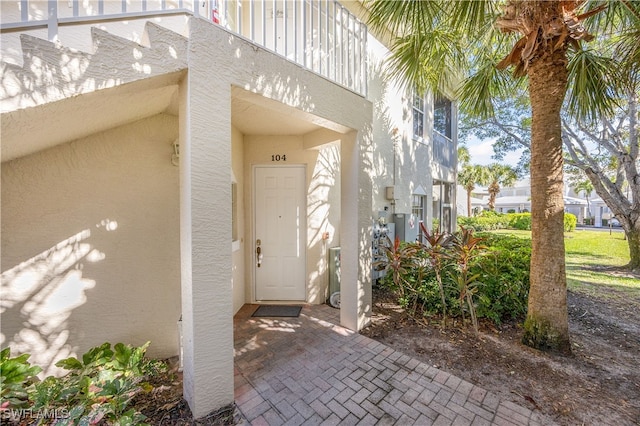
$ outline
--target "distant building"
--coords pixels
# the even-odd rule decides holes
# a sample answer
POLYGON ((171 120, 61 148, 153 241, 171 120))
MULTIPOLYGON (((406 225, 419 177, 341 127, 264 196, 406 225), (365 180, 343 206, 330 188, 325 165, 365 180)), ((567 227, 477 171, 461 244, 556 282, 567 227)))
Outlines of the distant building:
MULTIPOLYGON (((531 194, 530 179, 527 178, 517 181, 513 186, 502 188, 495 201, 495 211, 502 213, 514 212, 518 213, 525 212, 531 212, 531 194)), ((577 217, 579 223, 583 223, 587 213, 587 204, 586 200, 569 195, 569 189, 565 185, 565 194, 564 198, 565 208, 565 212, 573 214, 577 217)), ((488 209, 488 192, 486 188, 482 187, 473 193, 477 196, 481 196, 483 201, 483 208, 488 209)))

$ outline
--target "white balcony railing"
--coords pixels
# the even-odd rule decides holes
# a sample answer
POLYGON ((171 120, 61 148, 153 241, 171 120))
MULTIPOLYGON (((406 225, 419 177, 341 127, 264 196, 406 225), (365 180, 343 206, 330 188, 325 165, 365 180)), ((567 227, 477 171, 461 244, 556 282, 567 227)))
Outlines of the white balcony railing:
POLYGON ((367 27, 338 2, 334 0, 255 0, 251 1, 233 0, 211 2, 213 9, 212 19, 234 32, 311 70, 360 94, 366 94, 366 54, 367 27))
POLYGON ((2 13, 0 28, 1 33, 18 32, 46 28, 49 40, 56 40, 61 27, 121 20, 154 18, 170 15, 191 15, 209 20, 304 67, 362 95, 367 95, 366 57, 367 27, 335 0, 126 0, 18 0, 14 1, 1 1, 2 13))

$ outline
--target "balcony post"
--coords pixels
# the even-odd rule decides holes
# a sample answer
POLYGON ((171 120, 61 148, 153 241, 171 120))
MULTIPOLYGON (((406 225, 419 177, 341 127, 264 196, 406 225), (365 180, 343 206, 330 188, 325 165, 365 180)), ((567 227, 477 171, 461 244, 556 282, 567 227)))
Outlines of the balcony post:
POLYGON ((58 27, 57 4, 57 0, 48 0, 48 25, 47 23, 48 31, 48 41, 55 42, 58 38, 58 27))

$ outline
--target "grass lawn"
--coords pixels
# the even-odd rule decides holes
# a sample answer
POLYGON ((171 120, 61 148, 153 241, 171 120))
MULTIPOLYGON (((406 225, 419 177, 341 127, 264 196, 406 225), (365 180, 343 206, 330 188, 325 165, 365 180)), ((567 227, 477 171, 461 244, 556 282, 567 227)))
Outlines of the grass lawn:
MULTIPOLYGON (((610 236, 609 232, 581 230, 565 233, 566 264, 568 289, 593 295, 597 294, 601 297, 622 297, 631 295, 640 296, 640 280, 623 273, 617 273, 616 267, 621 267, 629 262, 628 244, 622 232, 613 232, 610 236)), ((493 231, 502 234, 509 234, 525 238, 531 238, 531 231, 507 230, 493 231)))

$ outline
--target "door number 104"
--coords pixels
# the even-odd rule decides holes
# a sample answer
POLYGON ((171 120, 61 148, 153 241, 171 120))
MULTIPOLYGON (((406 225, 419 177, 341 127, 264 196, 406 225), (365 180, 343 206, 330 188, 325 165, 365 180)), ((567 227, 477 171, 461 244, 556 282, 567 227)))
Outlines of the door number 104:
POLYGON ((275 154, 277 155, 271 155, 271 160, 275 162, 284 161, 286 161, 286 155, 275 154))

